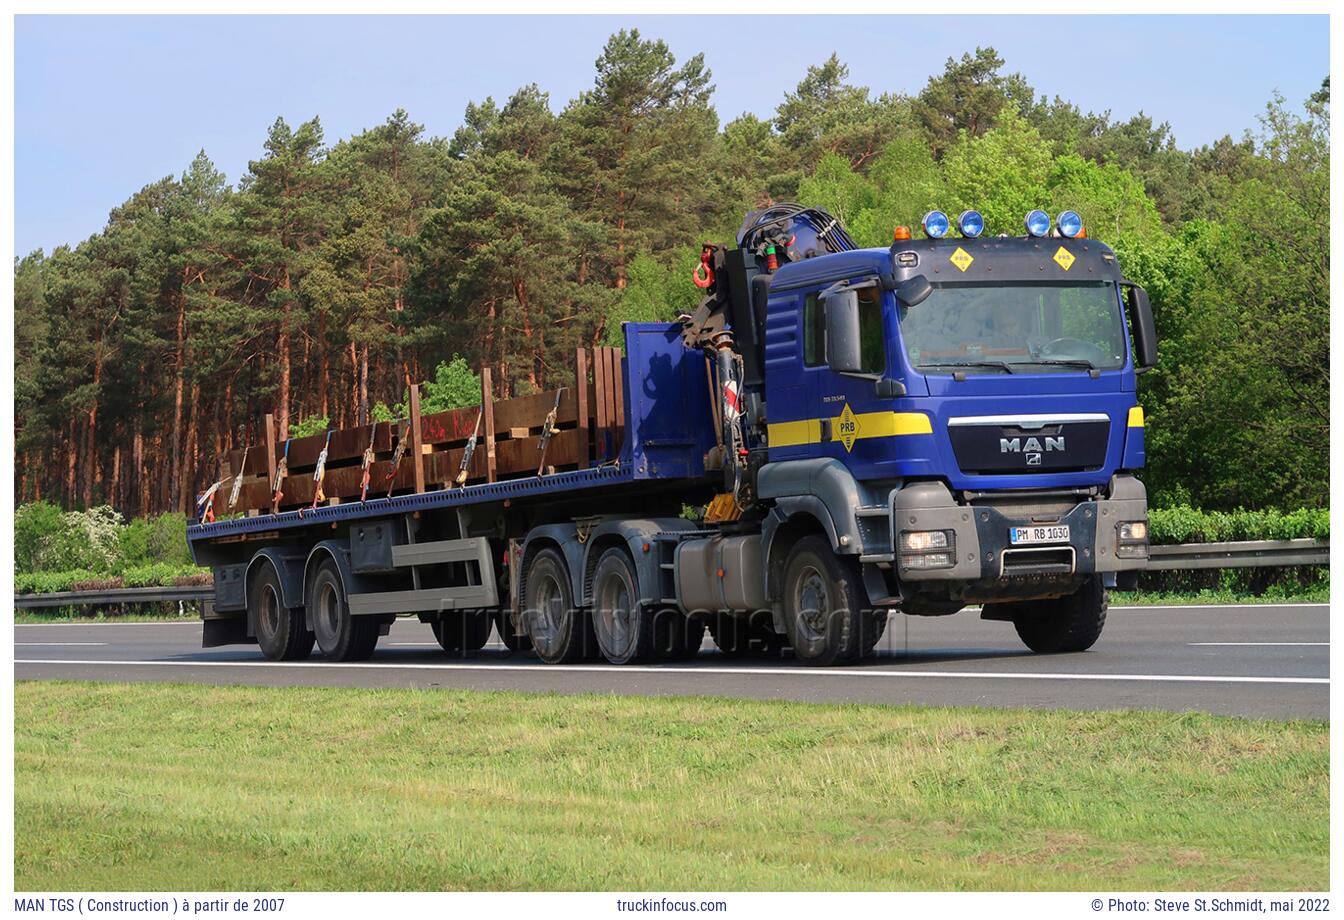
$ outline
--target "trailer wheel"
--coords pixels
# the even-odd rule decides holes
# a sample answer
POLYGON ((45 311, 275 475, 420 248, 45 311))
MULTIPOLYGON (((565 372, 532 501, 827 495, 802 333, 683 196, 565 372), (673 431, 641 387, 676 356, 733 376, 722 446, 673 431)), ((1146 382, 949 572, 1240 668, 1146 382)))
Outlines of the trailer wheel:
POLYGON ((785 567, 783 582, 783 606, 790 639, 797 658, 803 663, 822 666, 852 662, 859 659, 867 651, 866 640, 875 633, 877 616, 885 612, 870 610, 857 568, 850 560, 837 557, 826 540, 817 535, 801 538, 790 550, 785 567))
POLYGON ((484 647, 489 638, 492 622, 489 609, 447 612, 431 623, 433 634, 443 650, 451 656, 460 657, 468 653, 477 651, 484 647))
POLYGON ((521 633, 514 628, 511 615, 507 609, 501 608, 495 611, 493 616, 495 628, 506 648, 513 652, 524 652, 532 650, 532 640, 526 633, 521 633))
POLYGON ((1109 602, 1108 594, 1099 576, 1093 575, 1074 594, 1035 605, 1021 605, 1021 613, 1012 620, 1019 636, 1032 652, 1043 654, 1086 651, 1099 639, 1105 624, 1109 602))
POLYGON ((593 601, 592 615, 594 631, 603 656, 613 664, 626 664, 650 658, 656 648, 657 610, 641 602, 637 576, 628 552, 618 547, 606 550, 599 559, 593 575, 592 595, 593 601))
POLYGON ((575 608, 565 562, 556 550, 548 548, 539 551, 529 562, 525 575, 524 602, 524 621, 534 648, 542 661, 555 664, 593 658, 597 645, 589 612, 575 608))
POLYGON ((260 648, 267 659, 288 661, 306 658, 311 652, 314 642, 314 634, 306 629, 303 609, 290 609, 284 605, 278 573, 270 562, 262 562, 250 585, 248 606, 256 615, 256 635, 260 648))
POLYGON ((326 659, 339 662, 365 660, 371 656, 379 636, 379 624, 377 616, 352 616, 338 569, 333 561, 326 559, 317 568, 310 586, 308 596, 308 608, 312 616, 316 641, 326 659))

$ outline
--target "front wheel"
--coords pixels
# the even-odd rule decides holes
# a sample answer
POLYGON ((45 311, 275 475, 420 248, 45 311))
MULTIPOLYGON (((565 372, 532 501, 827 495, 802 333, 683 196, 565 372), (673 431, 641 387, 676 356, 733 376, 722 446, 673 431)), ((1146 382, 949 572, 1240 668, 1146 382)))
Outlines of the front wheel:
POLYGON ((871 610, 858 570, 852 559, 838 557, 824 537, 808 536, 798 541, 790 551, 785 565, 783 581, 783 607, 790 640, 798 659, 806 664, 826 666, 857 661, 873 647, 879 622, 885 623, 885 611, 871 610))
POLYGON ((1047 654, 1085 651, 1098 640, 1105 624, 1109 602, 1108 593, 1098 575, 1088 579, 1080 589, 1072 595, 1036 604, 1024 603, 1016 606, 1013 622, 1019 636, 1032 652, 1047 654))

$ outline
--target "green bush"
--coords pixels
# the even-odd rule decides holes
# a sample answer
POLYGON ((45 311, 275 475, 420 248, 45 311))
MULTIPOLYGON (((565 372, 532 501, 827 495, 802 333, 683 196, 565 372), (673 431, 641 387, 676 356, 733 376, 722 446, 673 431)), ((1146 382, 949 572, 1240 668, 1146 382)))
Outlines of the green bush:
POLYGON ((109 506, 99 506, 86 511, 62 512, 44 502, 19 507, 15 515, 16 571, 62 571, 83 568, 98 573, 113 572, 121 563, 120 539, 124 525, 122 516, 109 506))
POLYGON ((75 590, 91 590, 115 587, 166 587, 182 584, 210 584, 209 576, 210 570, 190 565, 156 563, 149 565, 133 567, 118 576, 82 569, 53 572, 22 573, 15 576, 15 591, 20 594, 61 592, 75 590))
POLYGON ((64 528, 63 513, 57 506, 47 502, 35 502, 19 506, 16 510, 14 522, 14 560, 16 573, 31 573, 39 570, 44 546, 64 528))
POLYGON ((1183 504, 1175 507, 1149 510, 1150 541, 1155 544, 1168 544, 1309 538, 1325 539, 1329 537, 1329 509, 1301 509, 1289 512, 1273 510, 1255 511, 1240 509, 1231 512, 1202 511, 1183 504))
POLYGON ((190 565, 191 561, 186 539, 187 518, 176 513, 166 513, 152 518, 131 520, 124 528, 119 539, 122 567, 142 566, 157 563, 166 563, 180 566, 190 565))

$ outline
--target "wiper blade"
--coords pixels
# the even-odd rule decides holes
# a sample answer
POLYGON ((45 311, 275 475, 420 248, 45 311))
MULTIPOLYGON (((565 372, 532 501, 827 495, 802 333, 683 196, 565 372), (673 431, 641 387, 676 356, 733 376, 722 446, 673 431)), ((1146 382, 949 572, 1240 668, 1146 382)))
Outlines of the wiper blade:
POLYGON ((971 367, 983 367, 1001 369, 1010 374, 1015 373, 1013 369, 1013 365, 1007 362, 999 361, 973 361, 971 362, 938 362, 920 365, 920 367, 956 367, 960 368, 971 367))
POLYGON ((1097 369, 1097 365, 1093 362, 1087 359, 1075 358, 1044 358, 1042 359, 1034 359, 1024 363, 1038 365, 1052 365, 1063 366, 1084 367, 1090 369, 1097 369))

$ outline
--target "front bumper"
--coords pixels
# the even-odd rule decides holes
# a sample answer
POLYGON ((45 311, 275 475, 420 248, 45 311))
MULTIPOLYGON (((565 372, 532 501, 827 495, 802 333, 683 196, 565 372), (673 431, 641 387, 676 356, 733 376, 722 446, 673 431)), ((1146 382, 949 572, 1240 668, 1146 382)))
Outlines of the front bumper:
POLYGON ((909 485, 893 494, 893 564, 901 582, 971 582, 988 583, 1075 580, 1092 574, 1142 570, 1148 563, 1147 542, 1120 544, 1119 524, 1147 520, 1146 489, 1136 477, 1122 473, 1112 477, 1106 497, 1084 499, 1052 520, 1042 520, 1040 515, 1015 513, 1012 504, 1002 510, 991 503, 959 504, 943 482, 926 482, 909 485), (912 568, 901 550, 901 534, 913 531, 949 531, 955 554, 948 565, 926 568, 912 568), (1014 547, 1008 542, 1011 527, 1049 523, 1069 526, 1069 542, 1014 547))

